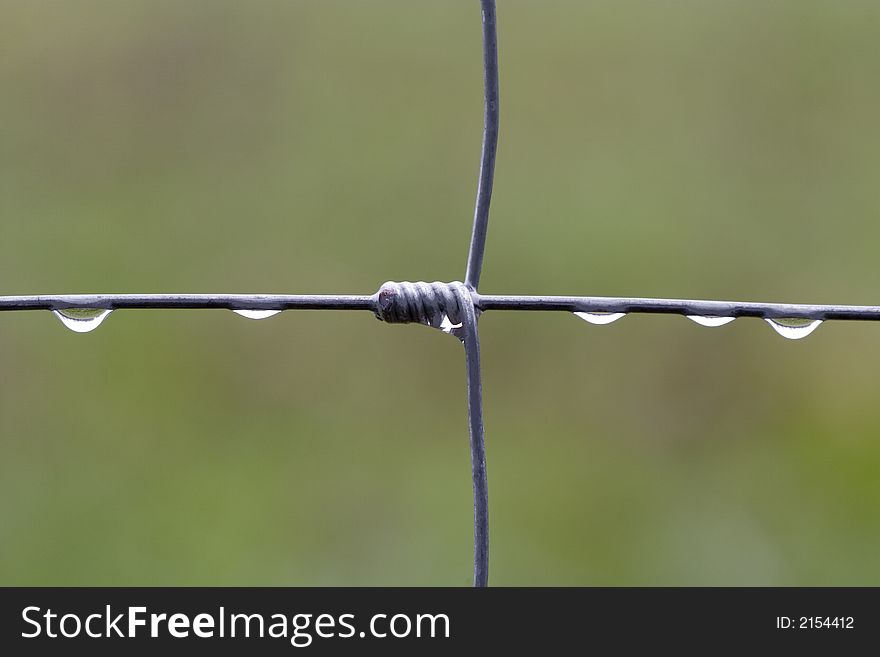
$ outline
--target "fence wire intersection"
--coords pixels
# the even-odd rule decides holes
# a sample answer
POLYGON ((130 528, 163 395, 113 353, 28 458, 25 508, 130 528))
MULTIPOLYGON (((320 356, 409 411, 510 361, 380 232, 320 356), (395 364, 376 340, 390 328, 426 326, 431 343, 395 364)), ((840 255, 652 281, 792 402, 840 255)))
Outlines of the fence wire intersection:
POLYGON ((880 306, 824 305, 626 297, 483 295, 478 292, 488 227, 499 127, 499 107, 496 0, 481 0, 484 88, 484 123, 476 202, 464 282, 407 283, 387 282, 373 295, 197 294, 117 294, 0 296, 0 311, 52 310, 72 329, 85 332, 100 323, 109 312, 119 309, 227 309, 258 318, 286 310, 368 310, 387 323, 422 323, 455 335, 463 342, 466 359, 467 393, 473 488, 474 535, 473 586, 488 586, 489 547, 488 502, 478 321, 480 314, 489 311, 559 311, 578 314, 589 322, 607 323, 630 313, 683 315, 708 326, 718 326, 739 317, 762 318, 788 337, 803 337, 824 320, 880 320, 880 306))

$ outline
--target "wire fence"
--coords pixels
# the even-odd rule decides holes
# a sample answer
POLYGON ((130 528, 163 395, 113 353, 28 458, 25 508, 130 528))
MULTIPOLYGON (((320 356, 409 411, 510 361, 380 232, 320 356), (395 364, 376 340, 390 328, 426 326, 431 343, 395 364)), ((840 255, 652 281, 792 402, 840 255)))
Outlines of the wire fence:
POLYGON ((113 311, 120 309, 227 309, 253 319, 262 319, 286 310, 368 310, 387 323, 420 323, 453 335, 463 343, 466 360, 468 412, 473 488, 474 537, 473 586, 487 586, 489 554, 488 493, 483 415, 478 320, 481 313, 489 311, 559 311, 572 313, 593 324, 608 324, 630 313, 668 314, 683 315, 704 326, 719 327, 741 317, 762 318, 784 337, 796 340, 807 336, 825 320, 880 320, 880 306, 822 305, 625 297, 482 295, 478 291, 487 234, 499 130, 499 95, 496 8, 495 0, 481 0, 484 84, 484 120, 481 159, 472 232, 464 282, 387 282, 373 295, 182 294, 127 294, 0 296, 0 311, 50 310, 69 328, 80 333, 93 330, 113 311))

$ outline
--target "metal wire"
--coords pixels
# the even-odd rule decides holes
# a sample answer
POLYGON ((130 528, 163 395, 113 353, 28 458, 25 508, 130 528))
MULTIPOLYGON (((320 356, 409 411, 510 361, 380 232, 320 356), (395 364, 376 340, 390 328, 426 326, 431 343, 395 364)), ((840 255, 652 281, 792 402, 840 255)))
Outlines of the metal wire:
MULTIPOLYGON (((456 288, 460 295, 478 288, 482 270, 494 176, 499 127, 499 86, 496 7, 495 0, 481 0, 484 83, 484 125, 477 195, 465 280, 466 289, 456 288)), ((468 294, 463 322, 468 384, 468 403, 474 507, 474 587, 488 586, 488 558, 489 538, 488 515, 488 490, 482 405, 482 392, 479 337, 476 312, 473 296, 468 294)))
POLYGON ((826 305, 748 302, 675 299, 615 297, 524 296, 496 295, 474 295, 474 303, 481 311, 498 310, 588 312, 656 313, 704 316, 727 317, 790 318, 828 320, 858 320, 873 321, 880 320, 880 306, 826 305))
POLYGON ((499 98, 496 13, 495 0, 481 0, 483 35, 484 101, 484 125, 480 168, 472 234, 467 265, 465 283, 474 290, 478 289, 487 235, 490 205, 493 188, 495 164, 499 126, 499 98))
POLYGON ((277 310, 300 309, 323 310, 375 310, 376 296, 348 295, 293 295, 259 294, 98 294, 94 295, 58 295, 0 296, 0 311, 31 310, 57 310, 75 308, 114 309, 213 309, 248 310, 277 310))
POLYGON ((195 294, 123 294, 0 296, 0 311, 41 310, 61 310, 74 308, 107 309, 352 310, 371 311, 379 318, 393 323, 418 322, 441 328, 443 318, 461 326, 447 331, 459 336, 465 348, 474 511, 474 586, 488 585, 488 494, 482 404, 482 393, 478 321, 479 313, 498 310, 673 314, 715 317, 801 318, 815 320, 880 320, 880 306, 824 305, 617 297, 482 295, 477 292, 483 262, 493 184, 499 125, 499 108, 496 6, 495 0, 481 0, 484 80, 484 124, 480 167, 471 241, 464 283, 387 283, 374 295, 195 294))
POLYGON ((462 315, 463 334, 461 338, 465 348, 468 401, 469 429, 471 458, 474 517, 474 561, 473 583, 475 587, 488 587, 489 534, 488 515, 488 489, 484 432, 480 354, 477 314, 469 288, 459 283, 453 286, 458 297, 462 315))
MULTIPOLYGON (((467 289, 477 313, 499 310, 512 311, 616 312, 631 313, 694 315, 700 316, 816 319, 823 320, 880 321, 880 306, 798 304, 629 297, 483 295, 467 289)), ((241 310, 364 310, 377 313, 379 293, 371 295, 292 295, 270 294, 131 294, 0 296, 0 311, 57 310, 74 308, 115 309, 218 309, 241 310)))

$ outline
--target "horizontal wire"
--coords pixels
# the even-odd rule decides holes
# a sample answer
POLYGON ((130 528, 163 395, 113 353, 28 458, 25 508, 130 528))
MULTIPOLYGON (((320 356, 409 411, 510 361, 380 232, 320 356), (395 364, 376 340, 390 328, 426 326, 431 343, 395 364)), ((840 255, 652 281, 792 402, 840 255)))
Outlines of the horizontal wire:
POLYGON ((497 41, 496 8, 495 0, 481 0, 481 8, 483 32, 484 106, 484 122, 480 166, 472 232, 467 262, 465 284, 474 289, 478 288, 482 269, 488 226, 490 205, 492 196, 499 129, 499 79, 497 41))
MULTIPOLYGON (((728 317, 789 318, 880 321, 880 306, 798 304, 628 297, 606 297, 483 295, 472 292, 475 307, 482 311, 502 310, 671 314, 728 317)), ((322 310, 364 310, 376 312, 378 295, 294 295, 272 294, 79 294, 75 295, 40 295, 0 296, 0 311, 33 310, 56 310, 73 308, 134 309, 322 310)))
POLYGON ((481 311, 498 310, 592 312, 671 314, 724 317, 797 318, 820 320, 880 320, 880 306, 827 305, 772 303, 626 297, 519 296, 505 295, 479 295, 474 292, 474 303, 481 311))
POLYGON ((54 310, 76 308, 89 308, 113 310, 120 309, 218 309, 241 310, 286 310, 290 309, 333 310, 376 310, 376 295, 301 295, 255 294, 97 294, 92 295, 56 295, 0 296, 0 311, 29 310, 54 310))

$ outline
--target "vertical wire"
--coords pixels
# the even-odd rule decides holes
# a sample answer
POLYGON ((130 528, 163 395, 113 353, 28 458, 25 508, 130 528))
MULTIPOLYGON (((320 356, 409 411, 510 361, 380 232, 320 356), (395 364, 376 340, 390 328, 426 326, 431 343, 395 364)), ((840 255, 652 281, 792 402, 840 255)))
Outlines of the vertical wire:
POLYGON ((482 403, 482 393, 479 337, 476 311, 471 294, 468 288, 460 283, 452 283, 459 302, 462 326, 462 341, 465 349, 466 363, 469 427, 473 491, 474 533, 474 557, 473 586, 478 587, 488 587, 489 528, 488 523, 488 489, 482 403))
POLYGON ((481 0, 484 83, 484 123, 480 167, 472 233, 466 271, 465 284, 455 286, 461 307, 468 388, 468 407, 473 493, 474 523, 474 569, 473 586, 485 588, 488 584, 488 558, 489 538, 488 515, 488 492, 482 402, 481 366, 477 315, 471 290, 477 290, 482 269, 494 175, 498 136, 499 116, 496 0, 481 0))
POLYGON ((498 66, 497 49, 496 6, 495 0, 481 0, 483 35, 484 95, 484 125, 480 168, 473 226, 466 271, 465 284, 474 290, 478 288, 481 272, 488 226, 490 204, 493 186, 499 124, 498 66))

